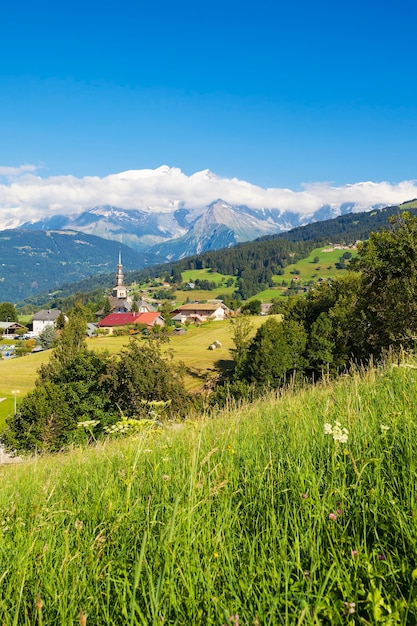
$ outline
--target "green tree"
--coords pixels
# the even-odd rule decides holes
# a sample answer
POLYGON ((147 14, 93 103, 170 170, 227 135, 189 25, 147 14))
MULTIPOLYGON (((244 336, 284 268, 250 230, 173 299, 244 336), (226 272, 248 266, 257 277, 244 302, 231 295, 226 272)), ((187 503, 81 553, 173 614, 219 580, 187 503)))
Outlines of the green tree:
POLYGON ((61 311, 55 321, 55 326, 57 330, 62 331, 65 327, 67 320, 65 314, 61 311))
POLYGON ((173 366, 166 357, 161 355, 161 340, 153 338, 149 338, 145 340, 131 339, 127 347, 122 350, 118 358, 109 362, 103 384, 107 394, 113 406, 117 406, 126 417, 141 418, 148 415, 147 403, 154 400, 159 401, 171 401, 169 409, 171 415, 185 415, 190 404, 190 398, 184 387, 183 380, 177 366, 173 366))
POLYGON ((333 356, 335 343, 334 342, 332 321, 328 313, 322 312, 313 323, 308 337, 307 352, 308 367, 319 373, 322 371, 326 372, 330 369, 333 363, 333 356))
POLYGON ((107 297, 105 300, 103 308, 103 318, 110 314, 112 309, 111 306, 110 299, 107 297))
POLYGON ((49 349, 53 347, 57 339, 58 334, 57 330, 53 324, 47 324, 42 331, 39 336, 39 342, 41 346, 44 350, 49 349))
POLYGON ((366 325, 366 339, 368 352, 378 355, 384 350, 390 347, 398 348, 402 346, 409 348, 414 348, 417 335, 417 218, 411 218, 409 214, 404 213, 399 217, 391 217, 391 229, 370 234, 370 239, 358 246, 359 255, 352 263, 355 268, 360 271, 362 279, 361 306, 366 325))
POLYGON ((8 302, 2 302, 0 305, 0 321, 7 322, 18 322, 18 318, 17 313, 15 307, 12 303, 8 302))
POLYGON ((292 320, 280 322, 273 318, 269 318, 258 330, 248 349, 241 369, 242 371, 241 377, 248 382, 263 386, 278 387, 283 384, 287 376, 296 371, 303 372, 305 365, 304 353, 306 345, 307 336, 301 324, 292 320))
POLYGON ((241 309, 242 314, 247 315, 259 315, 261 312, 262 308, 262 304, 260 300, 255 299, 248 302, 243 305, 241 309))
POLYGON ((111 405, 110 400, 100 382, 104 376, 109 356, 82 349, 64 367, 44 370, 37 382, 35 389, 24 398, 17 414, 9 418, 2 439, 7 448, 20 452, 37 450, 42 451, 57 451, 71 443, 87 439, 85 431, 77 427, 80 422, 93 422, 98 436, 105 426, 118 420, 117 409, 111 405))
POLYGON ((234 357, 235 367, 235 378, 239 378, 242 372, 242 368, 250 342, 251 336, 253 329, 253 323, 249 316, 238 316, 230 319, 230 323, 232 327, 233 336, 232 336, 235 347, 232 353, 234 357))
POLYGON ((164 319, 167 326, 170 326, 171 322, 171 317, 172 305, 169 300, 164 300, 159 308, 159 310, 161 314, 164 319))

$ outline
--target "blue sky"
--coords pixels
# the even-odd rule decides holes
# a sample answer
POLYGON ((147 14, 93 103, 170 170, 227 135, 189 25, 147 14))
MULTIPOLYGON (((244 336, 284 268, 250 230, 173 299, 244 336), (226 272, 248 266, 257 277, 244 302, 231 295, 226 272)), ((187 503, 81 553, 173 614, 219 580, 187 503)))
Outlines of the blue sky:
POLYGON ((17 166, 28 163, 41 166, 39 176, 104 176, 126 170, 158 167, 163 163, 189 174, 208 168, 220 176, 235 177, 263 187, 287 187, 296 191, 304 183, 330 181, 338 186, 367 180, 392 182, 415 179, 417 135, 417 56, 414 33, 417 6, 412 0, 347 2, 299 0, 292 3, 269 0, 230 2, 226 0, 160 2, 90 0, 65 2, 26 0, 1 4, 0 52, 0 166, 17 166))

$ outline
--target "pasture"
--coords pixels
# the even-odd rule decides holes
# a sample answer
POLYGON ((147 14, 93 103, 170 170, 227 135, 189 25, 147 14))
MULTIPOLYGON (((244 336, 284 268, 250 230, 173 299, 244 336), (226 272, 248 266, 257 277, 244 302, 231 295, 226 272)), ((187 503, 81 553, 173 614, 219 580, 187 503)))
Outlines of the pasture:
MULTIPOLYGON (((202 388, 207 379, 213 376, 218 368, 228 368, 232 365, 230 350, 233 346, 232 333, 232 327, 229 320, 216 322, 208 322, 199 327, 191 325, 184 335, 171 336, 169 342, 163 345, 163 350, 172 355, 174 362, 185 364, 185 384, 188 391, 196 391, 202 388), (207 348, 216 340, 221 341, 222 347, 212 351, 207 348)), ((17 405, 25 395, 34 388, 39 366, 48 361, 52 351, 48 351, 32 354, 22 357, 0 361, 0 398, 6 398, 0 404, 0 429, 3 425, 6 417, 14 410, 14 397, 12 390, 19 390, 17 397, 17 405)), ((97 351, 106 351, 116 355, 130 341, 128 336, 115 337, 111 336, 101 336, 85 340, 88 348, 97 351)), ((265 321, 265 317, 252 317, 254 331, 265 321)))
POLYGON ((268 302, 275 298, 285 294, 287 287, 281 285, 284 280, 288 287, 292 280, 302 286, 308 283, 316 283, 321 279, 325 280, 329 278, 333 278, 344 275, 347 269, 337 269, 334 264, 339 262, 341 256, 346 252, 351 252, 353 258, 357 253, 354 248, 344 249, 334 249, 329 246, 317 248, 307 257, 299 261, 295 264, 291 264, 284 268, 284 273, 273 277, 276 287, 270 288, 257 294, 251 298, 251 300, 258 299, 264 302, 268 302), (318 257, 319 261, 313 262, 316 257, 318 257))

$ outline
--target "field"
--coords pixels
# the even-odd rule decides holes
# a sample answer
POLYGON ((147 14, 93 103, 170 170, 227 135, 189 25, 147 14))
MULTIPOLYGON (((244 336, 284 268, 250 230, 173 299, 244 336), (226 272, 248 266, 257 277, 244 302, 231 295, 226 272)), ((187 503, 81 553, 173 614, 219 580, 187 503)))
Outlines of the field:
POLYGON ((285 293, 287 287, 282 287, 282 281, 284 281, 289 285, 293 279, 301 286, 310 282, 314 283, 321 279, 333 278, 344 275, 347 270, 339 269, 335 268, 335 263, 338 263, 344 252, 351 252, 353 258, 356 254, 356 249, 332 249, 324 247, 313 250, 308 257, 286 267, 283 275, 275 275, 273 279, 277 286, 266 290, 255 295, 250 300, 258 299, 264 302, 270 302, 271 299, 279 297, 285 293), (312 263, 316 257, 320 258, 318 262, 312 263), (299 273, 294 273, 295 270, 299 270, 299 273))
POLYGON ((2 549, 0 555, 1 584, 0 623, 28 625, 82 624, 87 626, 168 624, 206 626, 278 625, 415 624, 417 620, 417 536, 416 515, 417 433, 416 362, 408 362, 343 377, 335 383, 285 393, 202 420, 144 432, 133 439, 103 442, 88 450, 75 449, 66 455, 31 459, 20 465, 0 467, 2 487, 0 493, 2 549))
POLYGON ((214 299, 219 295, 232 295, 235 288, 235 284, 229 287, 225 286, 228 279, 235 281, 235 277, 227 275, 222 275, 207 268, 200 270, 188 270, 181 273, 182 277, 182 281, 186 283, 195 281, 195 279, 212 281, 220 285, 218 287, 212 290, 193 289, 188 291, 178 290, 175 293, 175 297, 177 304, 183 303, 187 298, 190 300, 204 301, 214 299))
MULTIPOLYGON (((165 350, 171 352, 176 363, 183 362, 186 366, 186 374, 185 383, 189 391, 201 389, 207 378, 213 375, 214 366, 224 368, 230 367, 231 361, 230 349, 233 345, 231 325, 229 321, 208 322, 200 327, 190 326, 184 335, 170 337, 170 342, 164 346, 165 350), (216 340, 222 342, 222 347, 214 351, 208 350, 208 346, 216 340)), ((33 389, 39 366, 49 360, 50 350, 17 358, 0 361, 0 398, 5 398, 0 404, 0 429, 5 419, 13 410, 14 402, 14 395, 11 391, 18 389, 17 404, 27 392, 33 389)), ((88 339, 87 344, 91 350, 107 351, 113 354, 118 353, 129 341, 128 337, 103 337, 88 339)), ((254 330, 265 321, 265 317, 252 317, 254 330)))
MULTIPOLYGON (((287 289, 281 285, 283 280, 289 285, 293 279, 298 282, 301 286, 310 282, 316 282, 320 279, 333 278, 345 274, 346 270, 336 268, 334 264, 339 262, 341 256, 346 252, 351 252, 353 258, 356 254, 356 249, 334 249, 327 247, 316 248, 307 258, 301 260, 296 264, 291 264, 284 269, 284 274, 272 277, 277 287, 270 288, 257 294, 250 299, 258 299, 264 302, 269 302, 274 298, 282 296, 287 289), (320 258, 318 262, 312 263, 316 257, 320 258), (299 270, 299 274, 294 274, 295 270, 299 270)), ((184 282, 192 282, 197 279, 214 281, 218 283, 222 282, 223 286, 212 291, 202 290, 177 291, 175 294, 176 302, 181 303, 185 301, 187 297, 191 300, 203 301, 212 299, 221 294, 232 295, 236 286, 226 287, 225 282, 233 276, 226 276, 216 273, 211 273, 210 269, 192 270, 182 272, 182 278, 184 282)))

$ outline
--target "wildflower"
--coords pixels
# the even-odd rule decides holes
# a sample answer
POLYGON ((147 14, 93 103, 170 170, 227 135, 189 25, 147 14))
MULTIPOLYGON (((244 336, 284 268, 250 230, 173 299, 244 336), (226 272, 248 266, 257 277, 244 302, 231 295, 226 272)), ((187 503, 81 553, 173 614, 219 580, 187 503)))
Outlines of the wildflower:
POLYGON ((169 480, 169 476, 165 474, 162 476, 162 478, 164 481, 168 481, 169 480))
POLYGON ((214 556, 213 554, 214 558, 218 559, 217 558, 219 557, 219 553, 218 552, 214 552, 214 556))
POLYGON ((355 613, 356 609, 356 603, 354 602, 344 602, 345 612, 346 613, 349 615, 351 615, 355 613))
POLYGON ((310 571, 308 570, 304 570, 304 572, 303 572, 306 579, 309 580, 310 580, 310 571))
POLYGON ((386 558, 384 554, 380 553, 379 555, 378 553, 378 560, 379 560, 383 561, 387 559, 386 558))
POLYGON ((230 622, 234 625, 232 626, 239 626, 239 615, 237 614, 233 615, 231 615, 228 620, 230 622))
POLYGON ((324 430, 325 434, 332 435, 334 441, 340 443, 347 443, 348 439, 348 435, 349 433, 347 429, 341 426, 341 423, 336 420, 334 426, 331 426, 331 424, 327 423, 324 424, 324 430))
POLYGON ((76 520, 74 524, 75 528, 79 531, 81 530, 83 526, 83 522, 80 520, 76 520))
POLYGON ((342 509, 340 508, 339 507, 336 511, 336 512, 338 516, 342 515, 342 509))
POLYGON ((357 550, 353 549, 351 553, 353 558, 356 558, 358 554, 357 550))
POLYGON ((300 496, 304 499, 307 499, 308 498, 308 494, 304 493, 300 496))
POLYGON ((387 431, 390 430, 390 427, 383 424, 380 425, 381 432, 382 434, 386 434, 387 431))
POLYGON ((337 520, 338 515, 336 513, 330 512, 328 516, 330 520, 334 520, 333 521, 337 520))

